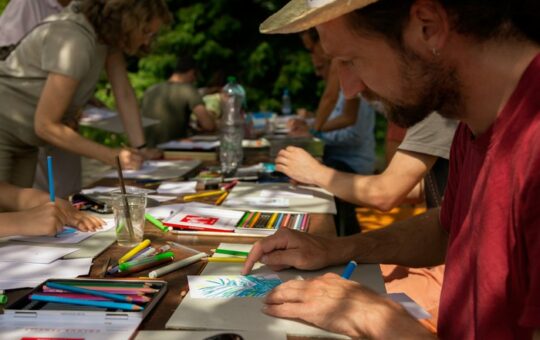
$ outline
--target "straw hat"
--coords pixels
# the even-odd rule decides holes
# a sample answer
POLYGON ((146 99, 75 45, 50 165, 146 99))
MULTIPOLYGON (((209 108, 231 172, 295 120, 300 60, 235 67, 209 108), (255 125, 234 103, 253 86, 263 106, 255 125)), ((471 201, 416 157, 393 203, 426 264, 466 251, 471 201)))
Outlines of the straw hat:
POLYGON ((331 20, 360 8, 362 8, 379 0, 292 0, 276 13, 271 16, 260 25, 260 32, 269 34, 272 33, 297 33, 331 20))

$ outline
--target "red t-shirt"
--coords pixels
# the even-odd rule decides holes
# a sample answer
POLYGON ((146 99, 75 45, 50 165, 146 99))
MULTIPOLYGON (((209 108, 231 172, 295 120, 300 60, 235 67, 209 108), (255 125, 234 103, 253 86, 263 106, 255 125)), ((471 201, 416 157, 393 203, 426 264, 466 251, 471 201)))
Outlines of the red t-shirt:
POLYGON ((529 66, 502 112, 489 130, 475 138, 465 124, 460 124, 456 133, 451 152, 449 177, 441 213, 441 223, 449 232, 449 242, 446 260, 445 278, 442 289, 439 317, 439 336, 444 339, 531 339, 534 329, 540 329, 540 54, 529 66))

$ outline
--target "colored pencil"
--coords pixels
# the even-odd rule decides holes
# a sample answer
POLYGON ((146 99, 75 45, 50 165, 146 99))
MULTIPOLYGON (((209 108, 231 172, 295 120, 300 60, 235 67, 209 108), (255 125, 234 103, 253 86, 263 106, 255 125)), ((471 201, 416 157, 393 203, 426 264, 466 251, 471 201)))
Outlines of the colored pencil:
POLYGON ((281 223, 285 215, 284 213, 280 213, 280 214, 274 226, 274 228, 279 229, 281 225, 281 223))
MULTIPOLYGON (((38 295, 49 296, 53 296, 70 298, 75 299, 81 299, 99 301, 109 301, 111 300, 104 297, 86 294, 72 293, 56 293, 46 292, 42 292, 38 295)), ((148 302, 150 300, 147 296, 130 295, 131 302, 144 303, 148 302)))
POLYGON ((216 200, 215 205, 221 205, 226 198, 227 198, 228 194, 228 192, 226 191, 216 200))
POLYGON ((163 223, 154 217, 150 214, 149 213, 145 213, 145 219, 149 221, 152 225, 164 232, 169 232, 169 228, 168 227, 163 225, 163 223))
POLYGON ((51 202, 55 202, 55 189, 54 178, 52 160, 52 156, 47 156, 48 174, 48 182, 49 188, 50 200, 51 202))
POLYGON ((213 191, 208 191, 195 194, 187 195, 183 196, 183 200, 186 201, 186 200, 190 200, 198 198, 208 197, 216 195, 219 195, 223 193, 223 190, 215 190, 213 191))
POLYGON ((253 212, 249 212, 248 216, 247 217, 243 223, 240 227, 245 228, 248 226, 251 220, 255 213, 253 212))
POLYGON ((291 216, 291 214, 287 213, 283 219, 281 224, 280 226, 281 228, 286 227, 287 227, 289 220, 291 216))
POLYGON ((208 257, 206 260, 209 262, 214 262, 233 263, 244 263, 246 260, 246 258, 234 257, 208 257))
POLYGON ((278 212, 277 214, 276 212, 272 214, 272 216, 268 222, 266 226, 266 228, 272 228, 272 227, 278 216, 278 212))
POLYGON ((357 263, 354 261, 350 261, 347 265, 344 271, 341 276, 345 279, 349 279, 353 272, 357 267, 357 263))
POLYGON ((142 259, 125 262, 119 265, 119 267, 120 271, 124 271, 130 268, 131 267, 145 264, 157 261, 171 257, 172 258, 174 257, 174 253, 170 251, 167 251, 167 252, 155 255, 151 257, 147 258, 142 258, 142 259))
POLYGON ((129 236, 130 236, 130 240, 134 240, 134 232, 132 223, 130 210, 126 193, 125 185, 122 170, 121 164, 119 156, 117 156, 116 159, 118 175, 120 183, 121 192, 123 197, 124 207, 124 211, 125 219, 127 224, 129 236))
POLYGON ((83 281, 85 280, 77 281, 71 281, 55 280, 55 282, 66 285, 71 285, 85 287, 103 287, 126 288, 146 288, 152 285, 146 282, 128 282, 116 280, 112 280, 100 281, 83 281))
POLYGON ((141 250, 147 247, 151 242, 150 240, 146 239, 130 250, 121 257, 118 261, 119 265, 129 260, 130 259, 141 250))
POLYGON ((168 257, 156 261, 148 262, 127 268, 126 270, 120 271, 120 275, 135 273, 151 268, 164 264, 166 264, 173 261, 174 257, 168 257))
POLYGON ((231 250, 219 248, 215 250, 215 253, 224 254, 230 255, 237 256, 247 257, 249 254, 249 252, 239 251, 235 250, 231 250))
POLYGON ((253 228, 259 218, 260 218, 261 212, 256 212, 254 217, 249 225, 249 228, 253 228))
POLYGON ((167 274, 175 270, 185 267, 194 263, 200 260, 204 257, 209 256, 204 253, 199 253, 190 257, 177 261, 165 266, 152 271, 148 274, 150 278, 156 278, 167 274))
MULTIPOLYGON (((59 284, 55 282, 47 282, 47 286, 54 289, 59 289, 64 290, 69 292, 85 294, 103 297, 113 300, 117 301, 130 302, 134 301, 128 296, 101 291, 78 287, 76 286, 71 286, 67 285, 59 284)), ((150 300, 148 299, 146 302, 150 300)))
MULTIPOLYGON (((153 288, 126 288, 122 287, 118 288, 110 287, 100 287, 84 286, 84 288, 90 289, 107 292, 115 294, 132 295, 143 295, 147 293, 154 293, 158 291, 153 288)), ((55 292, 59 293, 61 292, 65 292, 64 290, 56 289, 51 288, 46 285, 42 288, 44 292, 55 292)))
POLYGON ((118 309, 140 311, 144 309, 143 307, 134 304, 126 303, 122 303, 110 301, 96 301, 80 299, 74 299, 52 296, 47 296, 36 294, 30 295, 30 300, 48 302, 78 305, 93 306, 97 307, 118 309))
POLYGON ((245 212, 241 219, 240 220, 237 224, 236 227, 242 227, 244 223, 248 217, 249 215, 250 217, 251 212, 245 212))

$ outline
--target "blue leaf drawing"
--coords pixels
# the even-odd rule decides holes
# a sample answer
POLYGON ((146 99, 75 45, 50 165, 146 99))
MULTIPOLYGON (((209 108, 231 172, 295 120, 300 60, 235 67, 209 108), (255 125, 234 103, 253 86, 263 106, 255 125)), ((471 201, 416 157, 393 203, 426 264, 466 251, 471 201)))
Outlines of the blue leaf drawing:
POLYGON ((283 282, 279 278, 247 275, 249 276, 240 276, 232 278, 228 278, 226 277, 208 280, 205 283, 204 287, 199 288, 199 292, 206 298, 220 298, 243 297, 262 297, 283 282))

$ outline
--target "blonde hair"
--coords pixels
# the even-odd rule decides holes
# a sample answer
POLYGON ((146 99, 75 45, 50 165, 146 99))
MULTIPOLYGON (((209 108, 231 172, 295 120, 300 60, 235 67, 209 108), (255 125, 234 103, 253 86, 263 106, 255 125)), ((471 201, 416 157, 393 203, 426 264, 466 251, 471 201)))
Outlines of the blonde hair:
POLYGON ((172 17, 164 0, 81 0, 81 11, 87 18, 93 26, 97 34, 99 40, 109 46, 130 50, 131 48, 131 35, 138 30, 143 30, 154 18, 159 18, 164 24, 168 24, 172 21, 172 17))

